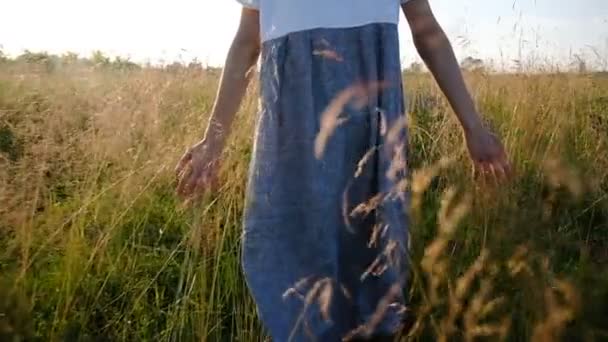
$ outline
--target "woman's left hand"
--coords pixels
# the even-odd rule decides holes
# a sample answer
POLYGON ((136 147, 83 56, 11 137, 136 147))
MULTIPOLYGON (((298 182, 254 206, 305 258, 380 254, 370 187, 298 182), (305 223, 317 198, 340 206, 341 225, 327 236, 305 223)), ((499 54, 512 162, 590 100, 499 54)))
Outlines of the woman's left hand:
POLYGON ((465 133, 466 141, 469 153, 475 167, 476 172, 485 178, 490 176, 499 181, 503 181, 509 178, 512 174, 512 168, 504 148, 499 138, 487 128, 480 126, 480 127, 465 133))

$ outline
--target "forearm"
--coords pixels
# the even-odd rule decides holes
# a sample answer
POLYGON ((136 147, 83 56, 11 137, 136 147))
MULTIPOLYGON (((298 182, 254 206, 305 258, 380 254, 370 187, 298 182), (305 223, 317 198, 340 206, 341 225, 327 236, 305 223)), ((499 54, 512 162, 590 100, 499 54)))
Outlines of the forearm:
POLYGON ((466 134, 467 133, 478 128, 481 124, 475 107, 462 76, 458 63, 456 59, 451 45, 447 37, 439 25, 431 22, 426 29, 423 29, 413 35, 415 45, 419 54, 425 63, 456 114, 466 134))
POLYGON ((214 139, 222 144, 230 132, 233 120, 240 107, 243 98, 245 94, 259 54, 259 45, 249 42, 241 42, 237 37, 232 44, 227 56, 216 97, 210 116, 207 128, 205 134, 205 139, 214 139))

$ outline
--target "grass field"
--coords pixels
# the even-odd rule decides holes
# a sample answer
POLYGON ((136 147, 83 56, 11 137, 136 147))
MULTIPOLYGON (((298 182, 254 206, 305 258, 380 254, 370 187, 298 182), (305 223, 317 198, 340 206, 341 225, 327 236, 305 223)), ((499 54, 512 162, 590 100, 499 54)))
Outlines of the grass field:
MULTIPOLYGON (((221 188, 194 208, 181 208, 174 195, 173 167, 185 148, 200 138, 215 94, 219 74, 196 68, 135 68, 127 63, 87 65, 66 57, 62 63, 49 63, 45 58, 0 62, 0 341, 256 341, 265 339, 239 269, 240 222, 256 105, 255 84, 240 113, 226 153, 221 176, 221 188)), ((467 81, 481 111, 503 139, 517 170, 513 182, 499 188, 474 182, 460 131, 444 99, 427 74, 406 74, 406 91, 409 102, 410 154, 413 200, 411 288, 405 289, 418 320, 410 335, 411 341, 599 341, 608 339, 608 78, 598 74, 531 74, 487 75, 480 72, 467 75, 467 81)))

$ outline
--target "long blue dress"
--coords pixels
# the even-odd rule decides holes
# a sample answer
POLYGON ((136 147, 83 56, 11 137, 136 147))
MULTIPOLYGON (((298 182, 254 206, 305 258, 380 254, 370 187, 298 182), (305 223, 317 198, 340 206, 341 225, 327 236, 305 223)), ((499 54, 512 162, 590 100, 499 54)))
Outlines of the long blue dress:
POLYGON ((403 186, 405 177, 406 132, 397 24, 374 23, 351 28, 316 29, 297 32, 263 43, 261 73, 261 108, 256 121, 253 158, 251 162, 245 209, 242 261, 247 284, 256 303, 260 317, 274 341, 339 341, 348 337, 392 334, 398 330, 404 311, 403 289, 406 284, 407 259, 408 195, 403 186))

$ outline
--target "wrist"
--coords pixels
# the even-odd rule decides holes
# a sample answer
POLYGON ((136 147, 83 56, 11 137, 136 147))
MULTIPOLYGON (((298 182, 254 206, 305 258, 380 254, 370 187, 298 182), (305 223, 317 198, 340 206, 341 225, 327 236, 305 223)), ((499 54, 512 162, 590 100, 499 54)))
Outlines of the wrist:
POLYGON ((205 134, 203 138, 203 142, 204 141, 206 145, 217 146, 215 147, 221 148, 224 144, 226 139, 225 135, 221 132, 216 131, 212 130, 208 130, 205 134))
POLYGON ((483 129, 483 124, 480 119, 478 115, 476 113, 472 115, 471 116, 471 117, 466 120, 462 120, 461 125, 465 135, 468 136, 474 134, 482 129, 483 129))
POLYGON ((216 120, 212 116, 209 121, 208 125, 203 137, 203 140, 211 144, 216 144, 223 145, 226 137, 226 131, 221 123, 216 120))

